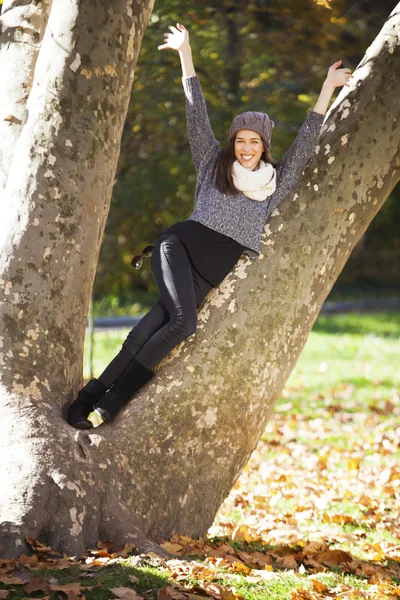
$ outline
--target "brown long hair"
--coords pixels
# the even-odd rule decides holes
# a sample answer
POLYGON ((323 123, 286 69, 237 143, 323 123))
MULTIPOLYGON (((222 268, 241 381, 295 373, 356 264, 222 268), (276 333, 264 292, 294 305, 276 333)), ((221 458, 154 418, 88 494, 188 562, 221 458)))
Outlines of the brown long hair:
MULTIPOLYGON (((235 136, 234 136, 227 147, 221 150, 216 162, 215 169, 215 181, 217 189, 222 193, 235 195, 241 193, 235 186, 233 181, 232 170, 233 163, 236 159, 234 148, 235 140, 235 136)), ((265 162, 272 164, 272 166, 277 167, 281 161, 273 159, 268 148, 263 141, 263 152, 261 158, 265 162)))

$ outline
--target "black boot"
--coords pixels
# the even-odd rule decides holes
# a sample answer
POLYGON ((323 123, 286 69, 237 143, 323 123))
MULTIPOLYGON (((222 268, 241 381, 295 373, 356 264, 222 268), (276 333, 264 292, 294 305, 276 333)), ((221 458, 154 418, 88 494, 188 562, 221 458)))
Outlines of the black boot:
POLYGON ((77 399, 70 405, 68 412, 68 417, 67 417, 69 424, 78 429, 88 429, 93 427, 92 423, 86 418, 93 409, 93 405, 104 395, 107 390, 106 386, 98 380, 93 378, 79 391, 77 399))
POLYGON ((145 367, 135 359, 132 359, 131 363, 124 372, 115 382, 111 388, 93 407, 101 417, 105 423, 109 423, 115 418, 120 411, 136 392, 140 390, 148 381, 154 377, 154 372, 145 367))

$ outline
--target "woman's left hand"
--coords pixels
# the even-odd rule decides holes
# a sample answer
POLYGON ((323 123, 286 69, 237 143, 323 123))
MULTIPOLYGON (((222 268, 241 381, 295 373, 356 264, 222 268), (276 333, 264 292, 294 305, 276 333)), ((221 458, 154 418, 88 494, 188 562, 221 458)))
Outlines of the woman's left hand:
POLYGON ((339 86, 345 86, 349 87, 351 85, 347 82, 353 77, 351 69, 345 68, 340 69, 338 68, 342 62, 342 60, 339 60, 332 65, 329 69, 326 79, 326 81, 330 84, 335 88, 339 86))

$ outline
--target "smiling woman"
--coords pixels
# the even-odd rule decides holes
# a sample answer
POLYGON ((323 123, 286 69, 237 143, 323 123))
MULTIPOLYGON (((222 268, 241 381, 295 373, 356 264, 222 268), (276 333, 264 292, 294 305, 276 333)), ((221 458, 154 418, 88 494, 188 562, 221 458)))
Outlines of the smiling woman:
POLYGON ((216 162, 216 187, 221 193, 236 195, 242 192, 245 196, 254 200, 264 200, 276 190, 276 174, 275 167, 279 166, 279 161, 272 160, 269 151, 271 144, 271 134, 274 123, 265 113, 253 112, 246 112, 234 117, 230 130, 228 140, 229 146, 221 151, 216 162), (249 175, 249 170, 256 173, 249 175))
MULTIPOLYGON (((325 108, 335 87, 334 83, 329 81, 319 105, 320 112, 311 110, 295 141, 283 159, 278 163, 270 158, 271 134, 274 123, 264 112, 245 112, 234 117, 229 133, 227 149, 221 149, 212 131, 200 82, 195 73, 187 29, 179 23, 165 34, 165 42, 159 49, 174 49, 180 54, 186 103, 187 129, 193 163, 197 173, 197 181, 194 210, 186 221, 180 222, 167 229, 155 243, 151 258, 151 267, 160 292, 160 299, 128 335, 119 353, 97 380, 93 379, 79 393, 78 399, 71 405, 68 417, 70 424, 78 428, 87 428, 112 420, 135 393, 154 376, 153 369, 175 346, 195 333, 197 326, 197 310, 212 288, 218 286, 233 268, 243 253, 254 259, 259 257, 261 237, 266 222, 274 210, 295 186, 306 163, 313 154, 324 116, 325 108)), ((344 83, 336 71, 337 86, 344 83)))

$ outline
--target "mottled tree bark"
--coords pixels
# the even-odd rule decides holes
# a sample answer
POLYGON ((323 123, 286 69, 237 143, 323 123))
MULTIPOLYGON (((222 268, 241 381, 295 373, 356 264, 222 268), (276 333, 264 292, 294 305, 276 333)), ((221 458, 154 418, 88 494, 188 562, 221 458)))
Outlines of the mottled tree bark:
POLYGON ((15 148, 26 116, 26 103, 32 86, 34 70, 38 54, 50 11, 52 0, 43 0, 39 4, 33 0, 6 0, 3 5, 2 15, 0 21, 0 91, 1 104, 0 123, 0 206, 3 202, 3 194, 15 148))
MULTIPOLYGON (((32 107, 33 120, 27 123, 17 147, 26 175, 13 163, 7 185, 7 201, 18 208, 7 216, 7 225, 2 234, 1 273, 4 295, 0 310, 2 321, 0 334, 2 455, 0 480, 8 483, 1 491, 2 520, 0 543, 8 556, 24 550, 24 535, 46 539, 52 546, 67 552, 80 552, 100 539, 111 538, 117 546, 133 540, 140 550, 157 549, 156 543, 176 532, 196 537, 205 534, 259 440, 276 400, 294 366, 323 303, 355 245, 399 179, 399 54, 400 14, 397 6, 356 70, 353 88, 344 88, 328 113, 315 153, 298 184, 267 223, 262 240, 262 254, 255 263, 243 257, 218 288, 212 291, 201 309, 197 333, 175 349, 158 368, 156 377, 139 393, 114 424, 89 431, 75 431, 63 420, 66 405, 74 398, 80 382, 86 310, 107 209, 137 45, 131 46, 127 32, 135 21, 122 5, 107 11, 107 20, 97 10, 95 31, 82 36, 91 19, 71 1, 68 27, 54 22, 55 38, 43 40, 42 50, 49 43, 51 62, 41 50, 37 67, 39 80, 46 79, 44 97, 32 107), (70 49, 57 60, 57 48, 70 49)), ((138 12, 136 36, 140 36, 149 12, 138 12)))

